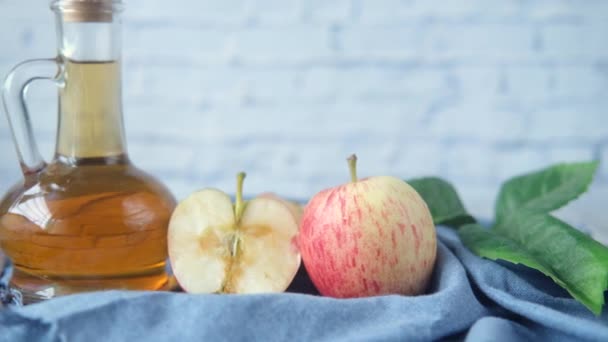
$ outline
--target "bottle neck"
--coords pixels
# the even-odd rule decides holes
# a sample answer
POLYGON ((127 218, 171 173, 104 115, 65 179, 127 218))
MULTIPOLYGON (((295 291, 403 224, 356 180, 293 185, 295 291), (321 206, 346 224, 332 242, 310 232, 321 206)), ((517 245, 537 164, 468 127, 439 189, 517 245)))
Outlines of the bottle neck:
POLYGON ((126 148, 122 114, 121 68, 120 59, 120 23, 116 14, 110 21, 92 22, 71 21, 65 13, 59 13, 58 29, 59 52, 64 64, 63 79, 64 83, 59 92, 59 116, 56 152, 58 156, 74 159, 95 158, 110 158, 126 156, 126 148))

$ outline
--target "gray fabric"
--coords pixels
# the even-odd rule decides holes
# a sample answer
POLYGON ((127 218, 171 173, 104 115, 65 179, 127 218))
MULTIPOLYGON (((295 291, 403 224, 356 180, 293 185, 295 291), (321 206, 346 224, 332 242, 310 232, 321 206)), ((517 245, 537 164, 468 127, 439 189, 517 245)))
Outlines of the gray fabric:
MULTIPOLYGON (((112 291, 69 296, 26 307, 12 307, 0 311, 0 341, 83 341, 90 340, 131 341, 135 340, 158 341, 206 340, 281 341, 419 341, 442 339, 464 339, 468 341, 576 340, 608 341, 608 311, 601 317, 596 317, 543 275, 529 269, 485 260, 472 255, 460 242, 456 234, 450 229, 438 227, 440 240, 436 270, 428 294, 415 297, 394 296, 343 300, 320 297, 312 294, 292 293, 272 295, 191 295, 180 293, 161 293, 112 291)), ((301 277, 298 282, 307 281, 301 277)))

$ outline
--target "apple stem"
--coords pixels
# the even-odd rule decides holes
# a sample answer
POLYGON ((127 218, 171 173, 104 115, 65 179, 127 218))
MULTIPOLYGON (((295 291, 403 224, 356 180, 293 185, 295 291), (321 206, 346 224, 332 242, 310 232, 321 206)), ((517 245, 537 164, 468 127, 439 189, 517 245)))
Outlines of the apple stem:
POLYGON ((243 191, 243 185, 246 174, 245 172, 239 172, 237 175, 237 188, 236 193, 235 210, 235 214, 236 222, 239 223, 244 210, 243 191))
POLYGON ((357 158, 356 154, 352 154, 349 158, 347 158, 349 168, 352 182, 356 182, 358 181, 356 169, 357 158))

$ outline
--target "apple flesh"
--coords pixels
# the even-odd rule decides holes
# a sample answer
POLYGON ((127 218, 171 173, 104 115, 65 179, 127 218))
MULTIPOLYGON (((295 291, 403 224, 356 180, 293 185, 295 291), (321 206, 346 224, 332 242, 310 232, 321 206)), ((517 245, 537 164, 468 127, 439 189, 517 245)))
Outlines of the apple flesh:
POLYGON ((276 194, 271 192, 266 192, 259 195, 258 194, 258 198, 267 198, 274 199, 280 201, 289 208, 290 211, 295 218, 299 225, 303 212, 303 206, 298 203, 291 201, 283 199, 283 198, 276 194))
POLYGON ((171 218, 168 231, 168 244, 169 256, 175 277, 184 290, 191 293, 257 293, 282 292, 289 286, 299 267, 301 258, 295 242, 298 225, 290 210, 279 200, 268 198, 256 198, 245 204, 242 199, 242 184, 245 174, 239 174, 239 183, 237 193, 237 200, 234 206, 229 196, 217 189, 206 189, 192 194, 177 206, 171 218))
POLYGON ((353 182, 322 191, 313 197, 304 209, 298 240, 303 262, 312 281, 322 295, 341 298, 370 296, 389 294, 417 295, 424 292, 432 273, 436 257, 436 231, 427 205, 417 192, 403 180, 394 177, 384 176, 356 180, 355 158, 354 154, 349 160, 353 182))

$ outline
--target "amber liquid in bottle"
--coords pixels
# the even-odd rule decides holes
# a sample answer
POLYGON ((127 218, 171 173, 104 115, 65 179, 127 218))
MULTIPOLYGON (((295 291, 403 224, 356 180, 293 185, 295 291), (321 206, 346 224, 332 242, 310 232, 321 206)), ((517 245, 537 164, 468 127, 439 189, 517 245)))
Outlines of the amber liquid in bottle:
POLYGON ((166 264, 167 252, 166 235, 169 218, 175 205, 175 199, 164 186, 131 164, 126 154, 123 135, 120 90, 120 66, 118 62, 77 62, 67 60, 65 64, 65 85, 60 91, 60 113, 56 156, 42 171, 26 176, 24 181, 11 189, 0 203, 0 247, 13 261, 16 268, 11 284, 27 292, 49 297, 83 291, 110 289, 154 290, 162 288, 167 282, 166 264))

